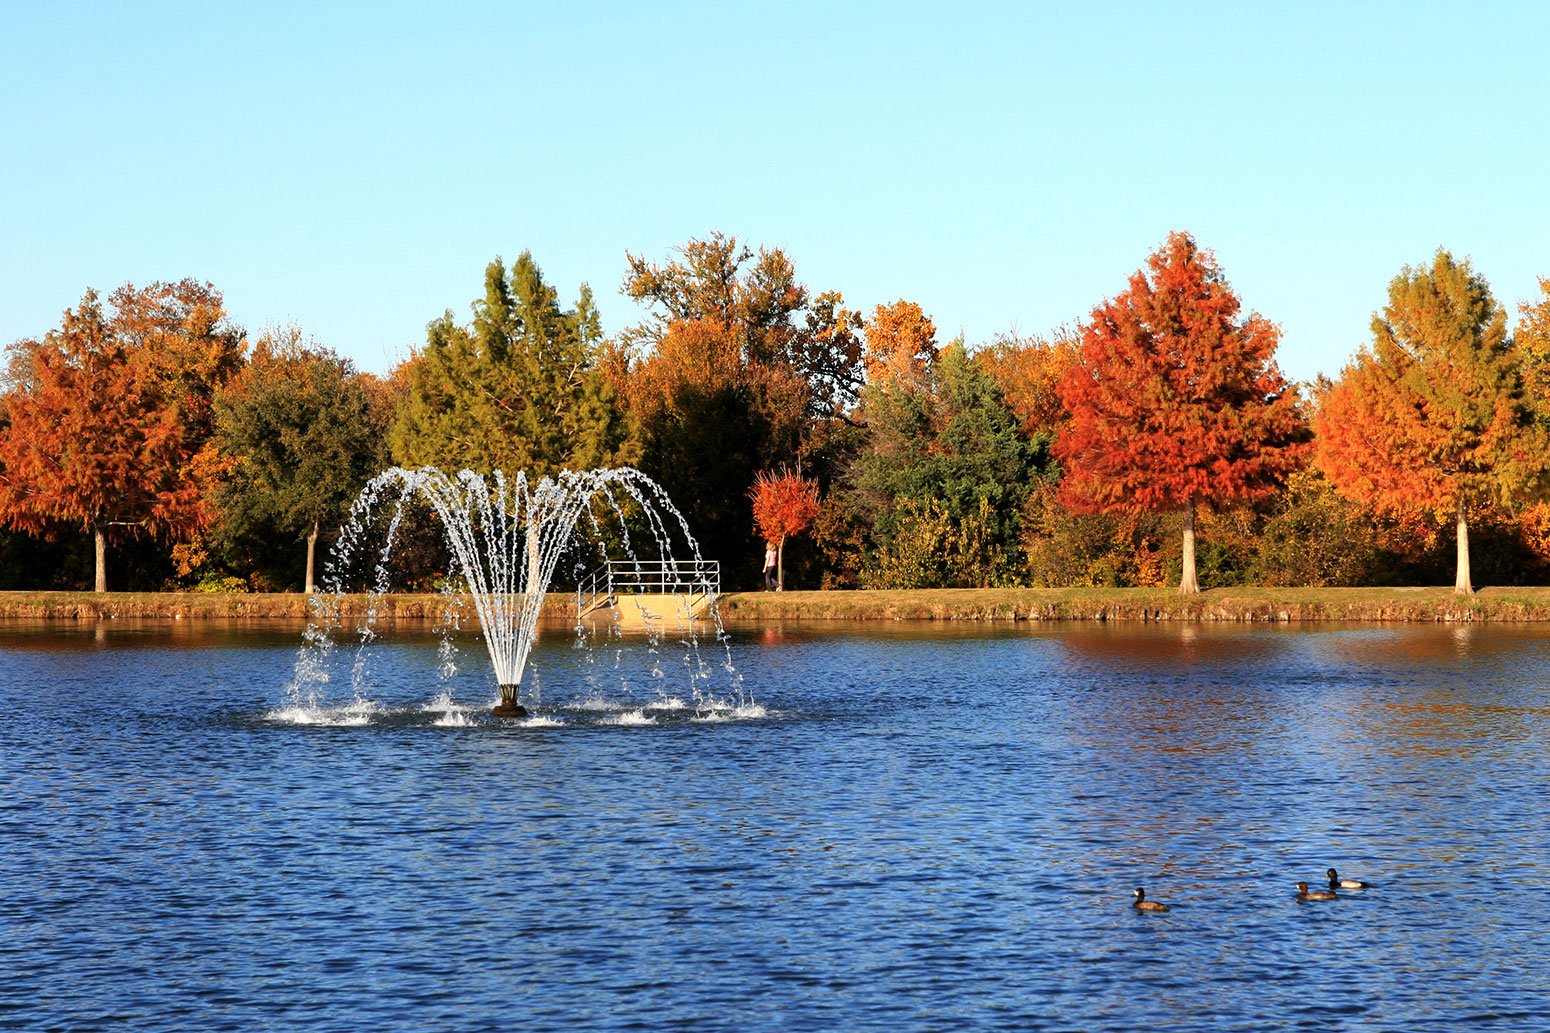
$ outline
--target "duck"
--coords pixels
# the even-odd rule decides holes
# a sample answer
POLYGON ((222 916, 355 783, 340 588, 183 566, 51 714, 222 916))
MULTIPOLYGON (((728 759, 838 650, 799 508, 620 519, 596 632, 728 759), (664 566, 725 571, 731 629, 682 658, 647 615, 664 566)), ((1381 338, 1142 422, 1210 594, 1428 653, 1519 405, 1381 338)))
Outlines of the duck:
POLYGON ((1360 880, 1339 878, 1337 870, 1331 867, 1326 872, 1330 889, 1361 889, 1370 888, 1371 884, 1360 880))
POLYGON ((1170 911, 1169 905, 1159 902, 1145 899, 1145 888, 1137 888, 1134 892, 1134 900, 1132 907, 1139 911, 1158 913, 1170 911))
POLYGON ((1298 893, 1296 898, 1300 901, 1331 901, 1339 899, 1336 893, 1329 891, 1310 891, 1307 882, 1297 882, 1298 893))

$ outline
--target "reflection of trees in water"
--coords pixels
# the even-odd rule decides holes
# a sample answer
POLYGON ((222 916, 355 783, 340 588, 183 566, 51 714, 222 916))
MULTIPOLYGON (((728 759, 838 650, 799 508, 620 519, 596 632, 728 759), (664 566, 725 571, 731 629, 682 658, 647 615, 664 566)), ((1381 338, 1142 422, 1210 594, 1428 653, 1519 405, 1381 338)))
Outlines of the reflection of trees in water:
POLYGON ((294 647, 306 625, 305 618, 173 618, 147 617, 103 619, 89 622, 48 619, 16 619, 0 622, 0 657, 11 646, 31 652, 67 654, 77 652, 154 649, 248 648, 259 646, 294 647))
POLYGON ((1081 725, 1072 729, 1076 740, 1092 749, 1180 758, 1221 754, 1251 749, 1280 726, 1284 702, 1263 687, 1265 672, 1278 670, 1297 640, 1281 631, 1204 628, 1195 624, 1085 628, 1059 638, 1073 692, 1064 701, 1081 725))
POLYGON ((1292 639, 1276 632, 1206 629, 1193 625, 1081 628, 1059 636, 1059 706, 1038 728, 1040 735, 1056 736, 1065 761, 1055 769, 1048 790, 1059 804, 1055 812, 1081 828, 1085 856, 1076 860, 1098 878, 1125 871, 1173 884, 1175 889, 1222 877, 1258 877, 1260 864, 1249 844, 1275 807, 1255 797, 1262 783, 1279 776, 1265 772, 1266 742, 1279 736, 1290 722, 1282 695, 1268 689, 1251 672, 1273 669, 1292 639))
POLYGON ((1520 651, 1523 640, 1521 632, 1515 631, 1505 638, 1495 629, 1482 624, 1420 625, 1365 625, 1331 638, 1327 650, 1330 662, 1360 670, 1376 669, 1387 671, 1410 665, 1451 665, 1456 661, 1477 658, 1492 652, 1520 651))
POLYGON ((1343 675, 1321 698, 1325 736, 1370 754, 1398 757, 1475 757, 1486 759, 1507 753, 1536 732, 1537 726, 1550 712, 1537 695, 1548 686, 1542 674, 1525 667, 1525 643, 1550 647, 1550 630, 1522 626, 1457 625, 1387 629, 1340 637, 1329 648, 1330 667, 1343 675))
POLYGON ((1452 757, 1508 760, 1521 744, 1541 738, 1550 718, 1550 707, 1509 705, 1459 698, 1459 692, 1432 689, 1419 698, 1389 700, 1359 709, 1354 720, 1377 749, 1397 757, 1452 757))
POLYGON ((1490 627, 1247 629, 1165 625, 1078 629, 1054 636, 1062 661, 1053 667, 1055 706, 1031 729, 1065 757, 1042 792, 1054 815, 1080 824, 1092 857, 1081 861, 1100 873, 1106 864, 1166 872, 1180 858, 1224 872, 1284 863, 1288 843, 1315 857, 1354 848, 1420 859, 1488 851, 1491 831, 1479 823, 1480 800, 1499 797, 1502 816, 1524 807, 1533 789, 1522 774, 1545 766, 1529 752, 1546 732, 1545 676, 1528 641, 1550 646, 1550 630, 1490 627))

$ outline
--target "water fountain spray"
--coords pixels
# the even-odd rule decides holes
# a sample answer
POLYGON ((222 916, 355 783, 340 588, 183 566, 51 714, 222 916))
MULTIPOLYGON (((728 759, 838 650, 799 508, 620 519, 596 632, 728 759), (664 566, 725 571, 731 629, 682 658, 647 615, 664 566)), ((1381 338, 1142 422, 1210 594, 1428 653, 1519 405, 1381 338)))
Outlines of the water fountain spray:
MULTIPOLYGON (((548 588, 560 558, 575 542, 579 528, 598 544, 610 541, 637 566, 641 563, 631 538, 631 525, 651 535, 650 547, 663 558, 689 553, 693 559, 684 569, 696 569, 702 558, 684 519, 658 483, 630 467, 563 472, 531 482, 522 472, 510 476, 498 471, 488 478, 467 469, 451 476, 433 467, 410 469, 395 467, 376 476, 357 498, 324 573, 326 594, 315 601, 309 642, 327 651, 330 630, 339 624, 346 577, 381 510, 392 507, 385 540, 375 558, 365 618, 359 629, 364 641, 373 636, 371 625, 389 579, 388 562, 407 504, 416 497, 423 499, 439 518, 456 573, 460 575, 477 615, 501 696, 493 714, 518 718, 528 713, 521 701, 522 682, 548 588)), ((677 578, 675 565, 668 564, 668 589, 677 578)))

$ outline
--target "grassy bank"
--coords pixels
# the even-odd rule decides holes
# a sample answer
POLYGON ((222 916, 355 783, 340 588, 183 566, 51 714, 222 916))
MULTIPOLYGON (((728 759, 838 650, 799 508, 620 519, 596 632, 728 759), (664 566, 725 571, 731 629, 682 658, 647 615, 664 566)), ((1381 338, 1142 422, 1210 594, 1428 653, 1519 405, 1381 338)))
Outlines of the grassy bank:
POLYGON ((1469 597, 1456 596, 1450 588, 1236 588, 1211 590, 1186 598, 1170 590, 1101 588, 749 593, 729 595, 722 599, 722 614, 734 620, 927 620, 1050 621, 1068 620, 1264 622, 1331 621, 1451 622, 1456 621, 1550 621, 1550 588, 1486 588, 1469 597))
MULTIPOLYGON (((119 619, 245 619, 304 620, 310 616, 309 596, 298 593, 146 593, 24 592, 0 592, 0 619, 86 620, 119 619)), ((389 594, 378 599, 379 617, 385 620, 427 620, 439 618, 446 604, 439 594, 389 594)), ((350 613, 363 613, 368 600, 362 595, 344 597, 344 609, 350 613)), ((568 603, 569 597, 553 597, 555 604, 568 603)))
MULTIPOLYGON (((915 621, 1052 621, 1065 620, 1262 622, 1333 621, 1453 622, 1458 621, 1550 621, 1550 588, 1486 588, 1469 597, 1458 597, 1448 588, 1395 589, 1387 588, 1240 588, 1211 590, 1189 599, 1163 589, 950 589, 940 590, 729 593, 720 599, 723 617, 735 622, 904 620, 915 621)), ((308 598, 298 594, 0 592, 0 619, 88 620, 109 619, 305 619, 308 615, 308 598)), ((433 594, 392 594, 379 599, 380 620, 435 620, 445 608, 443 597, 433 594)), ((546 618, 567 619, 574 615, 573 597, 556 593, 546 600, 546 618)), ((346 609, 359 613, 367 603, 363 595, 345 599, 346 609)))

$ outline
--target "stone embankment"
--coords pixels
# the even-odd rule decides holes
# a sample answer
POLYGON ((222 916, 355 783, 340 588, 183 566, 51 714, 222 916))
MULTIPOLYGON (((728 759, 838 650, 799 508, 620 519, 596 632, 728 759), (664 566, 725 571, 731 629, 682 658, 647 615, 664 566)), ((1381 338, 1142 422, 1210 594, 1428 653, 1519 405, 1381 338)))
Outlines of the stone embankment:
MULTIPOLYGON (((721 597, 721 614, 732 623, 805 621, 1154 621, 1297 622, 1356 621, 1415 622, 1550 621, 1550 588, 1486 588, 1471 596, 1457 596, 1448 588, 1247 588, 1210 590, 1190 598, 1164 589, 1010 589, 811 591, 730 593, 721 597)), ((12 592, 0 592, 0 619, 67 620, 132 619, 250 619, 303 620, 310 614, 308 597, 298 594, 12 592)), ((439 594, 389 594, 376 600, 379 621, 439 619, 447 602, 439 594)), ((546 599, 545 618, 563 621, 574 617, 574 596, 557 592, 546 599)), ((345 596, 345 610, 354 615, 365 611, 367 596, 345 596)))

